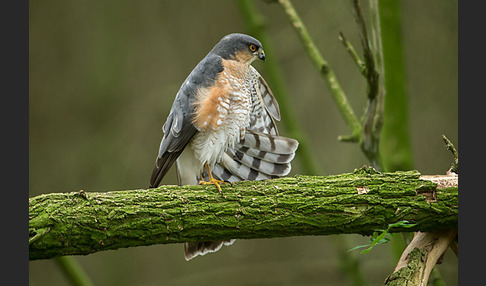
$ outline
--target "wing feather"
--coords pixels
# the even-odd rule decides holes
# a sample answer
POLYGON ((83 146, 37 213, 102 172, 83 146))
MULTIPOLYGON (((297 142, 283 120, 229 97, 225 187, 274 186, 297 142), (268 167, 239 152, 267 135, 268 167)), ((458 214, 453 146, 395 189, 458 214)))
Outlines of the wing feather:
POLYGON ((160 144, 159 151, 151 177, 150 182, 150 188, 157 187, 160 183, 162 179, 183 151, 197 131, 197 128, 193 125, 194 103, 197 91, 201 88, 210 86, 215 81, 216 77, 223 69, 221 57, 208 54, 193 70, 186 79, 179 90, 177 94, 167 119, 163 126, 164 136, 160 144))
POLYGON ((250 66, 251 71, 255 76, 259 80, 255 87, 259 93, 264 105, 266 109, 272 117, 278 121, 281 119, 280 115, 279 104, 274 96, 272 91, 265 80, 254 67, 250 66))
MULTIPOLYGON (((213 168, 212 172, 214 176, 222 180, 233 182, 243 180, 257 180, 274 178, 287 175, 291 169, 290 161, 294 158, 298 143, 296 140, 284 137, 278 135, 278 130, 274 120, 280 120, 280 115, 279 106, 272 92, 263 78, 254 68, 250 66, 250 88, 252 103, 250 118, 250 123, 246 130, 244 138, 236 145, 234 149, 228 149, 223 157, 222 161, 216 164, 213 168)), ((203 178, 207 178, 207 174, 203 174, 203 178)))

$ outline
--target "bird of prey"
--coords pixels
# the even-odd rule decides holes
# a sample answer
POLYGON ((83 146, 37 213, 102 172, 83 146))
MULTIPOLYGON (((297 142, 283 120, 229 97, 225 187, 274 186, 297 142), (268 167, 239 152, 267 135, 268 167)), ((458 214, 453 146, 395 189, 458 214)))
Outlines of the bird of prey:
MULTIPOLYGON (((295 139, 279 136, 275 120, 280 120, 280 113, 278 104, 265 80, 251 64, 256 58, 265 61, 265 54, 261 44, 257 39, 245 34, 233 33, 222 38, 213 48, 196 66, 185 80, 177 93, 171 109, 163 128, 164 133, 150 181, 150 188, 157 187, 175 161, 178 185, 213 184, 222 195, 221 183, 245 180, 254 180, 269 179, 287 175, 291 169, 290 161, 294 158, 298 143, 295 139)), ((185 243, 185 257, 188 261, 196 256, 217 251, 224 245, 232 245, 234 239, 204 242, 193 242, 185 243)))

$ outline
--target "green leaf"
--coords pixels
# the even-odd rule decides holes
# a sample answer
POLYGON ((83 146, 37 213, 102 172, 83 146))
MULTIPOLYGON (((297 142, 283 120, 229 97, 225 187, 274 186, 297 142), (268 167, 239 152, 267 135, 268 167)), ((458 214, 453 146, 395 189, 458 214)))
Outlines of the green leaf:
POLYGON ((392 234, 388 233, 391 228, 396 227, 400 227, 409 228, 414 226, 417 224, 410 224, 407 220, 403 220, 396 223, 390 224, 388 226, 386 230, 378 229, 380 230, 375 230, 371 236, 370 239, 371 244, 357 246, 347 251, 348 252, 361 248, 365 247, 369 247, 368 248, 360 252, 360 254, 365 254, 369 252, 375 245, 383 244, 389 242, 391 239, 391 235, 392 234))
POLYGON ((346 251, 348 252, 352 252, 350 251, 356 250, 360 248, 363 248, 371 245, 369 244, 365 245, 360 245, 352 248, 348 250, 346 251))

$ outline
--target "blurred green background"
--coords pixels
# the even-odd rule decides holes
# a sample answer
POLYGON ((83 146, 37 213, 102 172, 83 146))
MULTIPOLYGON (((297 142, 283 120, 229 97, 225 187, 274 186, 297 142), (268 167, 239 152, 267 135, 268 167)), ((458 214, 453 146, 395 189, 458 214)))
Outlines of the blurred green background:
MULTIPOLYGON (((248 33, 246 22, 236 1, 56 1, 46 0, 29 2, 29 197, 50 192, 123 190, 147 187, 162 135, 161 129, 180 85, 192 69, 224 35, 234 32, 248 33)), ((276 239, 240 240, 216 253, 187 262, 183 259, 183 245, 163 245, 122 249, 75 257, 96 285, 219 285, 223 283, 234 285, 353 285, 342 264, 342 257, 354 257, 360 261, 361 272, 368 285, 380 285, 393 270, 397 259, 392 253, 390 244, 382 245, 365 255, 344 252, 354 246, 368 243, 368 238, 357 235, 347 235, 345 240, 343 236, 299 237, 276 239)), ((445 134, 458 148, 458 1, 428 0, 407 0, 401 2, 402 23, 408 102, 409 128, 414 168, 424 174, 444 174, 451 165, 452 155, 445 148, 440 135, 445 134)), ((273 51, 266 50, 267 61, 276 61, 281 68, 297 122, 313 150, 321 175, 349 172, 368 163, 357 144, 339 142, 336 137, 350 133, 335 105, 323 80, 313 66, 279 5, 254 0, 255 6, 263 16, 273 51)), ((341 30, 361 53, 360 43, 350 1, 293 1, 296 8, 321 52, 335 72, 357 116, 361 116, 365 106, 365 81, 337 38, 341 30)), ((29 262, 29 285, 65 285, 69 282, 52 259, 29 262)), ((446 285, 457 285, 457 257, 448 250, 443 264, 438 266, 446 285)), ((291 175, 303 174, 302 163, 296 156, 291 175)), ((162 184, 176 184, 175 171, 171 170, 162 184)), ((258 62, 253 65, 266 77, 265 63, 258 62)), ((287 135, 284 126, 279 125, 282 135, 287 135)))

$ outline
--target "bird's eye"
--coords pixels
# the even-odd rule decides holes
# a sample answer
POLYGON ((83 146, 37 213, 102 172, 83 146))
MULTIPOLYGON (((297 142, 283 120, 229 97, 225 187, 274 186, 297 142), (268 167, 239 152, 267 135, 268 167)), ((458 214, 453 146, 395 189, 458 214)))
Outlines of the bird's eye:
POLYGON ((255 52, 257 49, 258 48, 254 45, 252 43, 249 47, 250 51, 255 52))

